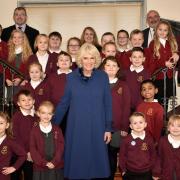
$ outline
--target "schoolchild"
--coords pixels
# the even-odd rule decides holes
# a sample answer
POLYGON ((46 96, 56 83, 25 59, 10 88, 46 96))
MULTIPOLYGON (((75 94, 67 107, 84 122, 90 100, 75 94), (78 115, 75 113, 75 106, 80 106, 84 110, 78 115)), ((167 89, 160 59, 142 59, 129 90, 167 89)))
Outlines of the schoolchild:
POLYGON ((81 46, 81 40, 79 38, 75 37, 72 37, 68 39, 67 44, 67 51, 70 55, 72 59, 72 64, 71 69, 73 70, 77 68, 76 60, 77 58, 76 59, 79 50, 81 46))
POLYGON ((131 96, 131 108, 132 112, 136 109, 137 105, 142 101, 142 99, 140 91, 140 86, 142 81, 150 78, 150 76, 146 69, 144 68, 143 64, 145 60, 144 53, 143 49, 139 47, 136 47, 132 49, 131 57, 130 58, 131 64, 129 68, 124 72, 125 74, 126 81, 129 87, 131 96))
POLYGON ((153 137, 155 143, 157 144, 159 141, 161 134, 163 126, 163 118, 164 112, 163 108, 158 102, 155 98, 155 96, 158 91, 153 81, 148 79, 149 80, 144 80, 141 84, 141 94, 144 100, 143 102, 139 104, 136 110, 137 112, 141 112, 145 115, 147 124, 146 131, 148 133, 153 137))
POLYGON ((155 167, 157 156, 154 143, 152 137, 145 132, 145 129, 147 125, 147 123, 143 114, 139 112, 134 112, 130 117, 130 122, 131 134, 129 134, 123 141, 120 150, 119 158, 119 162, 120 168, 122 172, 123 180, 147 180, 158 179, 158 171, 155 167))
POLYGON ((59 102, 64 93, 64 91, 66 80, 66 74, 68 74, 72 72, 71 68, 72 62, 71 56, 67 53, 65 52, 61 52, 58 56, 58 60, 57 64, 58 68, 57 72, 50 75, 48 79, 48 83, 50 98, 51 102, 54 104, 55 108, 56 106, 59 102))
POLYGON ((30 142, 29 143, 31 128, 37 124, 37 117, 35 116, 34 103, 35 101, 32 94, 27 90, 21 90, 17 95, 17 105, 19 106, 19 110, 15 112, 15 113, 12 118, 12 123, 13 136, 16 142, 25 150, 26 154, 26 160, 17 172, 13 175, 15 177, 12 179, 16 179, 19 180, 22 175, 22 171, 23 172, 25 180, 32 180, 33 168, 30 152, 29 146, 30 142))
POLYGON ((117 155, 119 151, 120 145, 120 143, 123 137, 127 136, 129 128, 129 124, 130 106, 130 94, 129 89, 126 83, 127 82, 122 81, 121 78, 121 72, 119 63, 116 59, 116 58, 112 56, 107 56, 109 57, 105 58, 101 66, 101 67, 108 75, 109 79, 109 83, 111 87, 112 100, 113 122, 113 126, 112 124, 113 130, 112 139, 108 148, 109 154, 109 158, 111 171, 111 175, 110 179, 114 180, 114 176, 117 169, 117 155))
POLYGON ((158 155, 160 159, 161 173, 161 178, 164 180, 176 180, 180 179, 180 170, 179 172, 180 164, 180 116, 178 115, 172 115, 169 119, 167 128, 169 133, 168 134, 168 135, 161 138, 159 144, 158 151, 158 155))
MULTIPOLYGON (((167 21, 160 21, 156 27, 154 36, 154 40, 150 42, 149 49, 150 49, 153 56, 151 63, 153 65, 154 71, 158 70, 161 68, 167 68, 166 77, 166 103, 168 103, 168 99, 173 95, 173 70, 179 58, 179 55, 177 54, 178 50, 178 46, 170 25, 167 21)), ((158 88, 157 98, 159 102, 163 105, 165 101, 164 96, 164 77, 163 72, 160 72, 156 77, 155 83, 158 88)))
POLYGON ((101 45, 103 48, 104 44, 106 44, 108 42, 115 42, 115 37, 113 33, 110 32, 106 32, 102 35, 101 40, 101 45))
MULTIPOLYGON (((48 78, 48 75, 56 71, 57 70, 56 63, 56 57, 55 55, 48 52, 48 48, 49 40, 48 36, 45 34, 39 34, 36 38, 35 43, 35 47, 37 51, 36 54, 31 55, 29 58, 28 63, 28 67, 31 63, 36 62, 37 62, 41 64, 44 73, 48 78)), ((27 76, 29 77, 28 74, 27 76)))
POLYGON ((33 128, 31 132, 30 145, 30 152, 34 163, 34 167, 33 180, 62 180, 63 178, 63 174, 62 170, 63 166, 64 141, 62 133, 58 126, 51 124, 52 115, 53 117, 54 108, 53 104, 49 101, 45 101, 40 104, 40 105, 38 109, 37 114, 39 118, 39 124, 33 128))
POLYGON ((16 142, 15 142, 11 136, 10 125, 10 120, 9 116, 5 113, 4 112, 0 112, 0 170, 1 168, 0 175, 0 179, 3 180, 10 180, 10 174, 14 172, 22 165, 26 158, 26 154, 23 148, 16 142), (9 164, 11 163, 11 159, 14 154, 17 156, 16 162, 14 162, 13 164, 9 164))
POLYGON ((50 97, 49 91, 49 87, 47 83, 47 77, 44 77, 44 75, 42 67, 40 63, 36 62, 32 62, 29 66, 29 74, 30 80, 28 81, 20 87, 20 90, 25 89, 29 91, 30 91, 33 96, 35 100, 35 105, 34 103, 35 109, 36 111, 39 105, 42 101, 49 100, 49 95, 50 97))

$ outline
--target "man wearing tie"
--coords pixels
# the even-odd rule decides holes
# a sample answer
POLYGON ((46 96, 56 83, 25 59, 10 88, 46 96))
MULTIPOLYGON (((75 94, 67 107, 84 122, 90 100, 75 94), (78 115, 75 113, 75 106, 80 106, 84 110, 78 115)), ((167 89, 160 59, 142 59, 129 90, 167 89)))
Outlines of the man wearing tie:
POLYGON ((149 27, 143 30, 144 37, 144 41, 143 46, 144 48, 148 47, 151 41, 152 39, 153 41, 154 31, 156 26, 159 22, 160 21, 160 17, 159 13, 155 10, 150 10, 147 14, 146 20, 149 27))
POLYGON ((14 29, 19 29, 23 31, 26 35, 29 41, 31 47, 34 52, 34 42, 36 37, 39 33, 39 31, 31 27, 26 24, 27 19, 27 15, 26 10, 24 7, 18 7, 14 10, 13 19, 15 23, 15 24, 4 29, 3 29, 1 37, 1 39, 5 41, 6 43, 9 40, 11 33, 14 29))

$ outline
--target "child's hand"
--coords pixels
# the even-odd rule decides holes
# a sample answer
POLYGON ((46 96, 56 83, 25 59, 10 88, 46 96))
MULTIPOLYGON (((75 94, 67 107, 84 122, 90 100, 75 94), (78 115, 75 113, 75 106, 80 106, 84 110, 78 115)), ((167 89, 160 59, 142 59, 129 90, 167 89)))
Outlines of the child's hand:
POLYGON ((172 57, 171 57, 174 61, 176 64, 179 59, 179 55, 177 53, 173 53, 172 57))
POLYGON ((152 177, 153 180, 158 180, 160 178, 158 177, 152 177))
POLYGON ((2 174, 7 175, 12 173, 17 170, 13 167, 4 167, 2 173, 2 174))
POLYGON ((127 136, 128 133, 124 131, 120 131, 120 135, 124 137, 127 136))
POLYGON ((27 82, 28 84, 28 81, 27 80, 23 80, 20 85, 21 86, 25 86, 27 82))
POLYGON ((13 84, 13 82, 11 80, 7 79, 6 80, 7 86, 12 86, 13 84))
POLYGON ((171 58, 170 60, 169 60, 165 62, 165 66, 170 69, 174 68, 174 64, 175 66, 174 61, 173 63, 171 58))
POLYGON ((32 160, 30 152, 28 152, 27 155, 27 161, 33 162, 33 160, 32 160))
POLYGON ((53 169, 55 166, 54 167, 53 163, 49 162, 45 165, 50 169, 53 169))
POLYGON ((104 140, 106 143, 107 145, 111 140, 111 132, 105 132, 104 135, 104 140))
POLYGON ((14 86, 18 86, 20 84, 21 80, 20 78, 17 78, 13 79, 13 82, 14 86))

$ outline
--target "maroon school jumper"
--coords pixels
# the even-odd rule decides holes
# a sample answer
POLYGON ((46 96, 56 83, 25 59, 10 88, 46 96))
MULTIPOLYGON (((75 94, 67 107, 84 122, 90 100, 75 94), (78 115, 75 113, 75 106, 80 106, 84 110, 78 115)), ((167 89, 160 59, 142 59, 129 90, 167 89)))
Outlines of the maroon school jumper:
MULTIPOLYGON (((30 147, 30 151, 32 158, 34 162, 34 170, 40 171, 43 170, 47 170, 48 168, 46 165, 48 161, 45 158, 45 150, 44 152, 45 147, 44 142, 44 138, 39 126, 38 124, 37 126, 33 127, 32 132, 31 130, 30 147)), ((61 130, 57 126, 52 124, 53 139, 54 139, 55 146, 54 150, 55 148, 54 156, 51 162, 52 162, 55 167, 55 169, 62 168, 64 163, 63 160, 64 145, 64 141, 63 136, 61 130)))
POLYGON ((128 132, 129 127, 129 123, 130 107, 130 92, 128 87, 126 83, 127 82, 119 81, 121 80, 117 81, 115 85, 113 86, 111 90, 112 97, 112 101, 113 119, 113 125, 112 125, 114 130, 116 131, 120 130, 123 131, 128 132))
POLYGON ((136 71, 131 71, 130 68, 129 69, 125 71, 125 75, 126 81, 130 91, 131 97, 131 107, 132 109, 136 109, 137 105, 142 101, 142 97, 140 91, 140 86, 142 82, 143 81, 150 78, 150 76, 148 72, 144 69, 140 72, 137 73, 136 71))
MULTIPOLYGON (((56 59, 57 57, 53 54, 55 53, 51 54, 47 53, 49 54, 49 56, 46 67, 45 72, 46 76, 48 77, 51 73, 56 72, 57 68, 56 62, 57 64, 57 59, 56 59)), ((27 65, 28 67, 31 63, 35 62, 39 62, 38 58, 36 54, 34 54, 30 56, 28 60, 28 65, 27 65)), ((29 79, 29 75, 27 71, 27 76, 29 79)))
MULTIPOLYGON (((129 68, 131 64, 130 58, 132 54, 132 51, 130 50, 128 51, 123 53, 121 56, 120 62, 124 70, 125 69, 129 69, 129 68)), ((149 63, 151 63, 151 59, 152 57, 151 52, 149 48, 145 48, 143 49, 144 53, 145 61, 143 64, 144 67, 150 74, 151 70, 150 68, 149 70, 149 63)))
POLYGON ((37 123, 37 118, 34 114, 34 116, 28 115, 23 115, 23 114, 20 110, 16 112, 15 113, 12 118, 13 128, 13 136, 17 143, 23 147, 26 152, 26 153, 30 152, 29 146, 30 140, 30 134, 32 127, 36 125, 37 123))
POLYGON ((169 143, 167 135, 166 137, 162 137, 159 142, 158 150, 158 154, 160 159, 161 170, 162 180, 172 180, 174 179, 174 175, 176 172, 176 180, 179 180, 180 178, 180 147, 178 148, 173 148, 173 146, 169 143))
MULTIPOLYGON (((160 47, 159 51, 160 55, 160 59, 159 60, 156 56, 152 56, 151 62, 152 67, 149 68, 151 68, 151 72, 154 72, 160 68, 165 67, 165 62, 169 60, 169 59, 172 55, 172 53, 170 45, 168 41, 166 41, 165 48, 160 42, 160 47)), ((154 54, 154 40, 150 42, 149 48, 150 50, 152 55, 154 54)), ((172 69, 168 69, 167 74, 168 78, 170 78, 170 80, 173 76, 173 71, 172 69)), ((158 74, 156 78, 159 80, 163 80, 163 78, 164 76, 162 72, 158 74)))
POLYGON ((61 98, 64 94, 64 92, 66 81, 66 74, 64 73, 58 75, 57 72, 52 74, 51 74, 48 79, 49 93, 50 91, 49 95, 50 93, 50 99, 55 106, 56 107, 59 102, 61 98))
POLYGON ((143 102, 139 104, 137 108, 137 112, 142 112, 145 116, 147 124, 146 132, 150 133, 153 138, 155 142, 158 142, 161 135, 161 133, 163 126, 163 117, 164 111, 162 106, 157 102, 143 102))
POLYGON ((1 171, 2 171, 2 168, 12 166, 17 170, 23 163, 26 159, 26 154, 23 148, 20 146, 13 140, 7 137, 6 137, 0 146, 0 180, 10 180, 10 175, 3 175, 1 171), (12 159, 13 154, 16 154, 18 158, 17 158, 16 162, 12 165, 10 165, 11 157, 12 159))
POLYGON ((8 48, 7 43, 1 40, 0 45, 0 59, 5 60, 7 60, 8 56, 8 48))
POLYGON ((25 89, 25 90, 29 90, 33 96, 35 100, 35 110, 37 110, 37 109, 42 102, 45 101, 49 100, 50 97, 49 92, 49 87, 47 83, 47 80, 46 79, 42 81, 35 89, 32 87, 30 82, 26 83, 26 85, 22 86, 20 86, 20 90, 25 89))
POLYGON ((153 174, 155 175, 154 167, 156 160, 157 156, 156 155, 155 144, 154 146, 153 140, 150 135, 145 135, 144 141, 139 138, 134 139, 131 134, 126 137, 125 137, 123 141, 120 150, 119 160, 120 170, 121 168, 122 172, 126 172, 128 170, 132 172, 139 173, 141 173, 153 170, 153 174))
MULTIPOLYGON (((0 59, 5 61, 6 63, 8 56, 8 47, 6 42, 2 41, 0 43, 0 59)), ((0 63, 0 73, 3 73, 3 67, 0 63)))

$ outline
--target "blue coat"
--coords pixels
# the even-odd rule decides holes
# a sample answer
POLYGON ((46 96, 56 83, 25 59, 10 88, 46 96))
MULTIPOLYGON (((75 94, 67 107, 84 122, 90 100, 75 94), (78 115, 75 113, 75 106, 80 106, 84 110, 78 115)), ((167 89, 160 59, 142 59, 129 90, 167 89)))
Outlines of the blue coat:
POLYGON ((70 179, 86 179, 108 177, 110 174, 107 146, 104 141, 104 132, 111 132, 112 122, 112 106, 111 93, 109 85, 109 81, 107 75, 102 71, 98 70, 94 70, 89 80, 85 81, 81 75, 78 68, 76 70, 67 76, 67 82, 64 96, 59 103, 56 110, 54 120, 56 124, 59 124, 68 108, 69 108, 65 141, 65 158, 64 175, 70 179))

